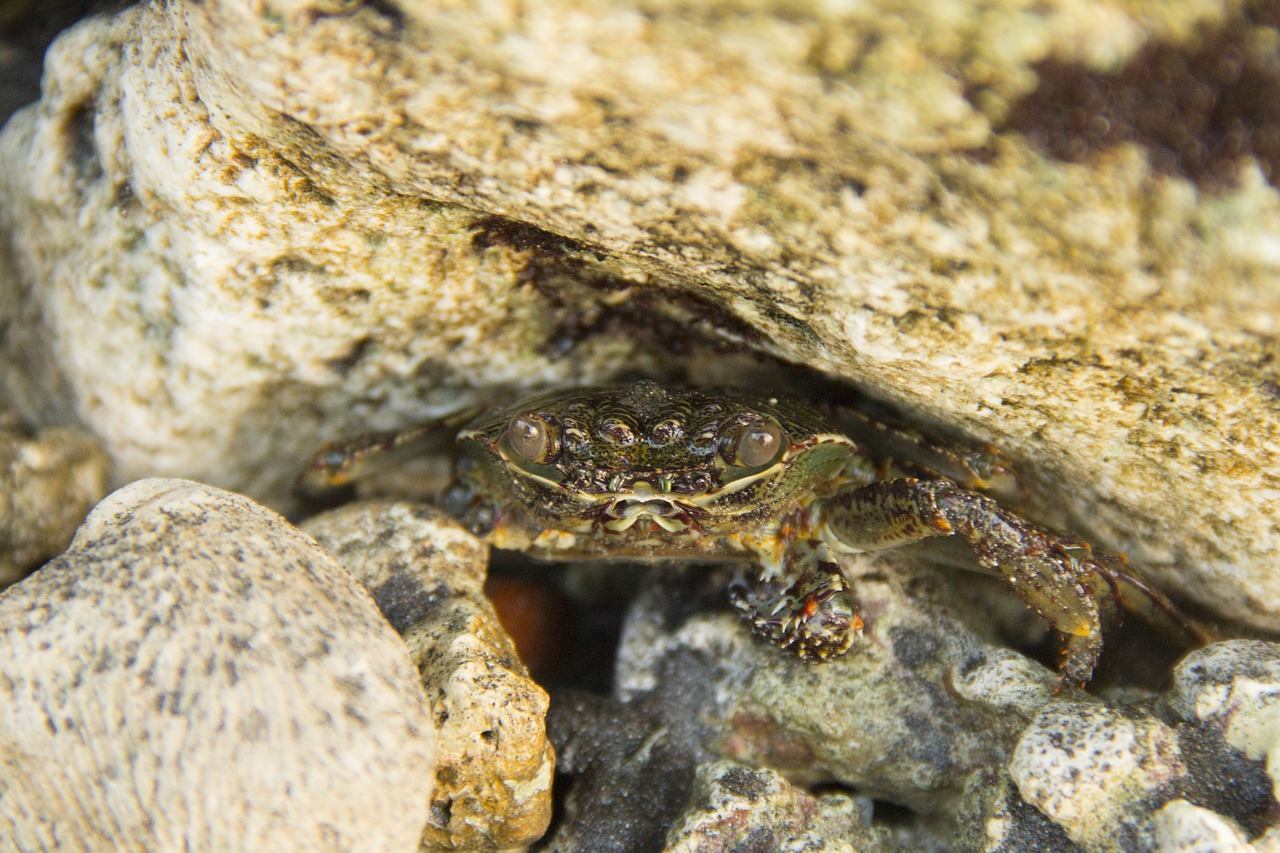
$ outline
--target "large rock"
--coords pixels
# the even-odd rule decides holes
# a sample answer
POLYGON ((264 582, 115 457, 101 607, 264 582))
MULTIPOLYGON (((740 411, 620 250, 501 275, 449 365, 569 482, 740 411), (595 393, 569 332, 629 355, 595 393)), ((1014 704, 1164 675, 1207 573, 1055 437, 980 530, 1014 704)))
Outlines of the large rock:
POLYGON ((0 596, 0 836, 16 850, 187 849, 216 850, 416 851, 427 816, 435 774, 436 728, 406 648, 364 589, 309 538, 246 498, 184 481, 148 479, 115 492, 95 509, 66 553, 0 596))
POLYGON ((626 368, 702 382, 736 375, 711 342, 739 344, 852 381, 925 417, 1001 443, 1024 470, 1036 513, 1129 554, 1167 585, 1232 618, 1280 630, 1280 502, 1275 501, 1280 399, 1274 375, 1280 197, 1265 177, 1273 162, 1217 153, 1216 120, 1180 94, 1203 89, 1238 111, 1220 120, 1267 139, 1269 115, 1231 85, 1274 91, 1270 32, 1216 3, 946 4, 629 5, 561 2, 522 9, 428 3, 347 5, 326 0, 147 3, 81 23, 52 47, 39 104, 14 116, 0 137, 0 298, 8 398, 40 422, 82 421, 104 438, 122 480, 153 473, 189 475, 283 502, 291 476, 322 437, 398 425, 462 403, 480 385, 594 381, 626 368), (1162 125, 1119 114, 1130 94, 1175 107, 1162 125), (1109 108, 1054 100, 1076 80, 1109 108), (1085 129, 1035 147, 1068 116, 1085 129), (1241 59, 1234 78, 1198 52, 1241 59), (1177 151, 1214 154, 1213 169, 1198 169, 1177 151))

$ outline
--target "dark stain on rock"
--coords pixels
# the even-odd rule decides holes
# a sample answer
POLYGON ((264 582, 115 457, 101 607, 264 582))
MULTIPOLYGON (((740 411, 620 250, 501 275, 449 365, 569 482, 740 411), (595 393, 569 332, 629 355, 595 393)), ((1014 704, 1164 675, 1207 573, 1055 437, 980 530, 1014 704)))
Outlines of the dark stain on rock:
POLYGON ((721 774, 718 781, 721 788, 730 795, 754 803, 769 792, 769 783, 761 774, 743 766, 729 768, 721 774))
POLYGON ((354 342, 346 354, 337 358, 332 359, 327 362, 328 367, 340 376, 346 376, 368 354, 373 342, 371 338, 366 335, 354 342))
POLYGON ((579 241, 550 232, 528 223, 496 215, 479 218, 472 226, 472 248, 478 252, 496 246, 504 246, 517 251, 532 252, 542 256, 560 257, 590 253, 602 260, 603 255, 579 241))
POLYGON ((501 216, 486 216, 473 223, 472 249, 478 253, 499 246, 527 255, 518 274, 518 284, 534 288, 546 301, 551 322, 541 353, 553 359, 569 356, 583 341, 597 336, 637 338, 655 350, 681 355, 701 346, 736 353, 745 344, 759 347, 766 341, 761 333, 711 293, 687 287, 642 285, 618 276, 601 265, 610 257, 598 247, 501 216))
POLYGON ((1179 784, 1177 794, 1194 804, 1233 818, 1255 836, 1280 819, 1280 806, 1273 794, 1273 784, 1263 761, 1250 760, 1227 743, 1218 726, 1187 723, 1178 728, 1178 744, 1189 773, 1179 784))
POLYGON ((387 580, 371 590, 374 601, 383 615, 397 632, 403 634, 438 608, 441 601, 449 595, 449 589, 440 587, 429 589, 408 570, 393 572, 387 580))
POLYGON ((915 670, 937 663, 941 652, 940 643, 936 637, 920 631, 902 627, 897 627, 888 632, 895 659, 908 669, 915 670))
POLYGON ((1187 45, 1152 41, 1115 72, 1105 73, 1051 56, 1035 66, 1040 85, 1013 105, 1000 131, 1016 131, 1053 156, 1072 162, 1085 162, 1105 150, 1130 141, 1146 147, 1154 170, 1164 174, 1187 176, 1204 190, 1236 184, 1239 158, 1252 154, 1273 186, 1280 177, 1280 58, 1266 29, 1280 27, 1280 0, 1256 0, 1245 4, 1241 14, 1218 26, 1204 26, 1187 45))

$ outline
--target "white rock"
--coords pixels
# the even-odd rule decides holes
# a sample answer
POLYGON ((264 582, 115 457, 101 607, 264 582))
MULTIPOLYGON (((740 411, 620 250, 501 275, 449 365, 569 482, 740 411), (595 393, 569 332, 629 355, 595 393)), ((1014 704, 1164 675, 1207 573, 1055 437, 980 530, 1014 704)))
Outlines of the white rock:
POLYGON ((1064 828, 1070 838, 1092 850, 1125 851, 1150 846, 1153 829, 1148 805, 1164 788, 1187 774, 1175 731, 1151 717, 1132 718, 1119 709, 1099 705, 1059 702, 1045 707, 1019 741, 1008 769, 1022 797, 1064 828))
POLYGON ((1183 717, 1221 725, 1225 740, 1251 760, 1264 760, 1272 780, 1276 796, 1280 800, 1280 644, 1260 641, 1236 640, 1214 644, 1189 654, 1176 668, 1169 701, 1172 708, 1183 717))
POLYGON ((148 479, 118 490, 94 510, 65 554, 0 596, 0 833, 17 850, 323 850, 416 851, 434 779, 435 728, 406 649, 363 588, 311 540, 276 515, 243 497, 185 481, 148 479))
POLYGON ((1254 853, 1255 848, 1242 836, 1240 830, 1229 821, 1209 810, 1194 805, 1179 798, 1168 803, 1155 814, 1156 848, 1157 853, 1254 853))

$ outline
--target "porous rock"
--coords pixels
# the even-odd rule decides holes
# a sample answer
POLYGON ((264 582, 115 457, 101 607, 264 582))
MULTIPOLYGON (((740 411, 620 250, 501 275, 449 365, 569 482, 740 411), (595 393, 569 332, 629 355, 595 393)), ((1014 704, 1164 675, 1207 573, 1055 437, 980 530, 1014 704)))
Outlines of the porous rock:
MULTIPOLYGON (((970 772, 1010 754, 1020 732, 1054 693, 1057 678, 1044 667, 997 646, 965 624, 959 600, 937 581, 937 572, 895 556, 851 559, 843 564, 860 603, 865 623, 863 635, 848 654, 820 666, 809 665, 752 636, 740 619, 730 613, 689 610, 698 597, 681 592, 679 582, 656 585, 643 594, 628 619, 617 666, 618 691, 622 697, 675 695, 680 689, 674 669, 694 665, 701 671, 690 679, 704 681, 714 706, 701 714, 712 721, 706 745, 720 756, 779 769, 795 782, 842 783, 868 795, 887 799, 927 814, 953 810, 970 772)), ((723 579, 703 593, 703 606, 724 596, 723 579)))
POLYGON ((1260 641, 1236 640, 1212 645, 1188 655, 1177 667, 1167 701, 1171 710, 1183 719, 1200 721, 1220 731, 1223 740, 1247 759, 1263 762, 1272 781, 1273 802, 1280 801, 1280 644, 1260 641))
POLYGON ((107 492, 107 456, 97 442, 83 431, 57 427, 45 428, 32 436, 0 415, 0 585, 15 581, 40 562, 63 550, 88 512, 107 492))
POLYGON ((746 853, 780 851, 791 853, 871 853, 887 849, 887 832, 872 832, 858 803, 850 796, 838 794, 813 796, 787 782, 779 773, 765 769, 752 769, 733 762, 720 761, 698 766, 688 809, 667 835, 665 853, 718 853, 729 849, 746 853))
POLYGON ((522 847, 544 834, 551 816, 551 788, 555 755, 545 731, 548 696, 530 677, 483 591, 489 550, 454 521, 428 506, 403 502, 371 501, 355 503, 311 519, 303 526, 364 584, 410 648, 439 730, 439 744, 429 820, 423 838, 424 848, 446 850, 498 850, 522 847))
POLYGON ((0 595, 0 766, 0 835, 17 850, 180 849, 227 850, 412 850, 422 832, 434 778, 435 726, 406 650, 362 586, 310 539, 249 499, 182 480, 145 480, 119 490, 95 507, 66 553, 0 595))
MULTIPOLYGON (((1188 140, 1181 93, 1152 68, 1188 68, 1203 44, 1224 44, 1248 81, 1273 80, 1274 28, 1239 4, 1144 1, 1075 3, 625 4, 570 0, 512 9, 427 2, 347 5, 326 0, 148 2, 82 22, 51 48, 39 105, 13 115, 0 139, 0 319, 5 325, 5 395, 40 423, 83 421, 104 439, 122 480, 150 473, 184 473, 284 502, 292 473, 321 438, 402 424, 462 403, 480 385, 594 381, 626 368, 701 381, 719 377, 698 342, 730 342, 854 382, 923 416, 1002 444, 1025 471, 1035 513, 1131 555, 1164 583, 1233 619, 1280 629, 1276 479, 1280 449, 1280 397, 1274 377, 1280 207, 1271 160, 1246 148, 1225 159, 1232 179, 1209 184, 1141 132, 1127 144, 1100 144, 1095 134, 1037 144, 1063 114, 1107 130, 1122 122, 1045 99, 1039 88, 1064 79, 1122 103, 1127 79, 1149 79, 1187 150, 1204 152, 1218 128, 1188 140), (1087 151, 1080 163, 1057 159, 1075 141, 1087 151)), ((1268 138, 1270 102, 1225 91, 1222 104, 1262 104, 1220 136, 1268 138)))
POLYGON ((1152 848, 1154 829, 1151 816, 1188 772, 1175 730, 1151 717, 1127 715, 1119 709, 1096 704, 1061 703, 1045 707, 1020 739, 1008 770, 1022 797, 1064 828, 1069 837, 1091 851, 1128 851, 1152 848))

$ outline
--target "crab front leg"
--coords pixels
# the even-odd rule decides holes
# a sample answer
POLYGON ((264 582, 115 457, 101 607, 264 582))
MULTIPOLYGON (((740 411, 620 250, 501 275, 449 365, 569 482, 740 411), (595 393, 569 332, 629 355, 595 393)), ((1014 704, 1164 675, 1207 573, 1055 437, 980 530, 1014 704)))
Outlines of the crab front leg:
MULTIPOLYGON (((1003 577, 1063 638, 1062 680, 1079 685, 1089 681, 1102 646, 1101 625, 1115 616, 1119 582, 1114 568, 1094 558, 1087 544, 1063 539, 1012 513, 993 500, 944 481, 925 481, 903 478, 843 489, 818 506, 820 532, 837 550, 872 551, 943 536, 961 536, 973 550, 980 569, 1003 577)), ((1145 593, 1154 594, 1139 583, 1137 587, 1126 585, 1126 593, 1139 588, 1145 593)), ((1173 607, 1159 598, 1160 609, 1173 607)))
POLYGON ((765 567, 762 577, 749 581, 742 577, 731 586, 730 595, 734 605, 760 635, 807 661, 823 661, 846 652, 863 625, 847 582, 830 547, 824 542, 814 539, 797 539, 789 543, 783 552, 781 571, 771 571, 767 548, 760 551, 765 567))

